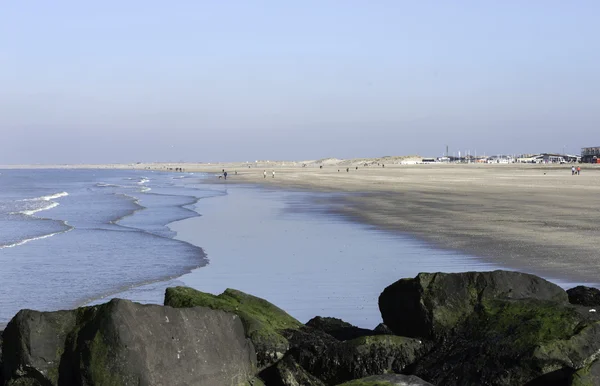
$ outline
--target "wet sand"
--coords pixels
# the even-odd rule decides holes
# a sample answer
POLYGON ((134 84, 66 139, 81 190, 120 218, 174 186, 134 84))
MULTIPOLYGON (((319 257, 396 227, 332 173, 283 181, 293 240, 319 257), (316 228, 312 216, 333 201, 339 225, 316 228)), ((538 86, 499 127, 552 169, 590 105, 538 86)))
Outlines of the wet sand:
POLYGON ((306 167, 297 166, 289 167, 277 166, 244 168, 241 164, 196 165, 182 164, 186 171, 202 171, 217 174, 224 168, 229 171, 228 181, 217 180, 221 183, 255 183, 263 185, 322 191, 351 193, 334 199, 331 203, 333 210, 379 228, 410 234, 440 247, 479 256, 499 265, 536 272, 543 275, 563 277, 575 281, 597 281, 600 276, 600 169, 585 165, 580 176, 572 176, 569 165, 553 166, 523 165, 395 165, 360 167, 357 171, 353 165, 347 173, 346 166, 306 167), (263 178, 263 170, 268 170, 267 178, 263 178), (271 178, 271 170, 275 170, 275 178, 271 178))
POLYGON ((205 172, 214 174, 214 182, 223 184, 244 183, 318 191, 347 193, 330 202, 332 210, 364 223, 384 229, 411 235, 439 247, 481 257, 495 264, 576 282, 597 282, 600 275, 600 166, 583 164, 580 176, 571 176, 571 165, 547 165, 515 164, 509 165, 461 164, 400 165, 402 158, 392 159, 330 160, 290 162, 259 161, 250 163, 217 163, 213 164, 161 163, 118 165, 90 165, 58 166, 65 167, 117 168, 172 171, 180 167, 186 172, 205 172), (217 179, 223 169, 228 171, 228 180, 217 179), (267 178, 263 178, 263 171, 267 171, 267 178), (386 162, 385 169, 378 164, 386 162), (270 177, 275 170, 275 178, 270 177))

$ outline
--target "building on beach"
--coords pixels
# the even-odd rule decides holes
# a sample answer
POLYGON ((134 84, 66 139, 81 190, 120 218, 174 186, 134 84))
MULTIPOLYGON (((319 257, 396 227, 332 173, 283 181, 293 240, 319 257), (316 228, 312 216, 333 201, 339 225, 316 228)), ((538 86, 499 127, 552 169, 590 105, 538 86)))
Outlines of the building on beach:
POLYGON ((581 161, 585 163, 600 163, 600 146, 596 147, 585 147, 581 149, 581 161))

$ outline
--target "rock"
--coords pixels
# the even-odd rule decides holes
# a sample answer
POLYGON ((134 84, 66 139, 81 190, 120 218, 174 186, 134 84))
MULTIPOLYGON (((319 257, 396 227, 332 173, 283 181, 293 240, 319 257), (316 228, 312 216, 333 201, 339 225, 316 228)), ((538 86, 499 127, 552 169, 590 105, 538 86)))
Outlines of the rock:
POLYGON ((292 346, 286 357, 292 357, 295 363, 307 372, 327 385, 333 385, 354 379, 389 372, 399 372, 415 362, 420 356, 431 348, 429 344, 418 340, 404 337, 382 335, 361 337, 350 341, 341 342, 321 331, 308 328, 303 328, 292 332, 289 340, 292 346))
POLYGON ((568 299, 571 304, 583 305, 590 307, 595 307, 600 306, 600 290, 596 288, 583 286, 577 286, 566 291, 568 295, 568 299))
POLYGON ((349 340, 364 336, 375 335, 375 333, 371 330, 360 328, 352 325, 337 318, 317 316, 308 321, 305 325, 320 330, 327 333, 337 339, 342 341, 349 340))
POLYGON ((73 311, 41 312, 22 310, 12 319, 3 332, 3 345, 2 356, 3 374, 8 385, 47 384, 57 385, 59 377, 59 367, 64 353, 67 336, 75 328, 77 320, 77 313, 73 311))
POLYGON ((295 362, 294 358, 290 356, 286 356, 275 364, 261 372, 260 376, 268 386, 325 386, 325 384, 310 374, 308 372, 295 362))
POLYGON ((433 385, 413 375, 389 374, 382 375, 376 375, 344 383, 338 386, 433 386, 433 385))
POLYGON ((545 300, 531 299, 499 299, 483 302, 481 308, 457 327, 453 334, 438 342, 432 351, 417 361, 410 372, 435 384, 452 386, 470 384, 495 385, 563 385, 567 383, 571 374, 595 360, 600 349, 600 322, 592 319, 572 305, 545 300))
POLYGON ((265 386, 265 385, 261 379, 255 377, 248 381, 245 386, 265 386))
POLYGON ((3 366, 8 385, 111 385, 165 385, 169 384, 192 385, 212 384, 219 385, 248 385, 256 371, 256 357, 251 343, 246 339, 242 322, 235 314, 200 307, 181 309, 152 305, 143 305, 124 300, 115 299, 106 304, 69 311, 45 312, 22 310, 9 323, 4 333, 3 366))
POLYGON ((579 370, 572 375, 570 383, 571 386, 591 386, 600 385, 600 361, 596 360, 591 363, 585 367, 579 370))
POLYGON ((499 270, 491 272, 441 273, 420 273, 413 279, 402 279, 387 287, 379 297, 379 307, 385 324, 397 335, 430 339, 441 339, 452 332, 454 328, 471 315, 486 302, 496 299, 520 299, 529 298, 566 303, 568 300, 566 292, 556 285, 534 275, 516 272, 499 270))
POLYGON ((0 331, 0 385, 4 385, 4 378, 2 374, 3 374, 2 355, 2 344, 3 340, 2 337, 3 331, 0 331))
POLYGON ((374 330, 373 330, 376 335, 394 335, 393 331, 383 323, 378 324, 374 330))
POLYGON ((284 330, 298 328, 303 325, 284 311, 265 300, 233 289, 228 289, 218 296, 202 292, 186 287, 173 287, 166 290, 164 304, 175 308, 202 306, 217 310, 222 310, 235 313, 242 319, 247 335, 254 345, 257 355, 258 365, 262 369, 282 358, 289 348, 289 341, 280 333, 284 330))

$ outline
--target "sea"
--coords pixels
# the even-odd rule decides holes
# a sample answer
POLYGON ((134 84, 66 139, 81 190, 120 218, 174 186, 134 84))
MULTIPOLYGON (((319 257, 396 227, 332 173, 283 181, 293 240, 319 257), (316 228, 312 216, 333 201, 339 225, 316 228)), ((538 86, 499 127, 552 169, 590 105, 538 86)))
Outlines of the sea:
MULTIPOLYGON (((432 247, 405 235, 392 233, 350 220, 332 210, 340 199, 335 194, 267 188, 236 183, 234 174, 226 182, 211 174, 162 172, 148 170, 37 169, 33 170, 0 170, 0 329, 22 308, 48 311, 101 303, 117 296, 144 303, 162 303, 166 287, 182 285, 217 294, 228 288, 235 288, 269 300, 303 322, 316 315, 338 317, 361 327, 374 328, 381 320, 377 304, 377 297, 386 286, 404 277, 413 277, 419 272, 453 272, 504 268, 476 257, 432 247)), ((554 279, 565 288, 573 284, 554 279)))

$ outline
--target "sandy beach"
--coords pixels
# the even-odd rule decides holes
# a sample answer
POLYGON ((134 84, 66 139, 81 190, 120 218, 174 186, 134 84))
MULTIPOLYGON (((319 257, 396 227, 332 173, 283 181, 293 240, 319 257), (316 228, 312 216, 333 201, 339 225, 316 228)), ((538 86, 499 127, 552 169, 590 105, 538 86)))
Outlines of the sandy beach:
POLYGON ((505 165, 455 164, 406 165, 399 163, 412 158, 400 157, 383 159, 327 160, 313 161, 194 164, 190 163, 148 163, 116 165, 60 165, 61 168, 108 168, 154 170, 174 170, 181 167, 186 172, 201 172, 214 173, 214 182, 224 184, 245 183, 276 187, 350 193, 337 197, 331 206, 333 210, 379 228, 409 234, 441 248, 459 251, 487 259, 491 262, 516 269, 523 269, 551 276, 559 276, 588 281, 600 278, 600 167, 583 164, 581 175, 571 176, 570 165, 542 165, 520 164, 505 165), (224 168, 228 173, 227 181, 218 178, 224 168))
POLYGON ((350 193, 332 203, 334 210, 376 227, 410 234, 442 248, 466 252, 515 269, 524 269, 550 275, 595 280, 600 274, 600 169, 584 164, 581 175, 571 176, 570 165, 545 166, 521 164, 509 165, 442 164, 426 165, 409 165, 387 164, 385 168, 373 161, 371 166, 364 167, 365 160, 315 163, 256 163, 249 166, 242 163, 220 164, 167 164, 134 165, 138 168, 165 169, 181 167, 188 172, 193 171, 215 173, 215 179, 222 183, 249 183, 288 188, 350 193), (227 182, 216 177, 224 168, 229 174, 227 182), (267 179, 262 175, 267 170, 267 179))

